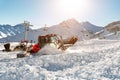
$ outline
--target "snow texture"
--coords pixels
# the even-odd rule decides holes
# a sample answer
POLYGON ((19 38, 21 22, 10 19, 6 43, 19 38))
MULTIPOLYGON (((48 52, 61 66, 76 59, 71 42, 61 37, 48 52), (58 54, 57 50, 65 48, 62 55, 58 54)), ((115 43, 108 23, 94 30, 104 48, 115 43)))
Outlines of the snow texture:
MULTIPOLYGON (((63 52, 51 47, 47 46, 40 51, 39 52, 37 55, 31 55, 27 57, 21 58, 16 58, 16 54, 19 53, 23 53, 19 51, 15 52, 0 52, 0 80, 120 80, 120 41, 116 40, 99 40, 95 39, 93 40, 87 40, 79 42, 78 42, 73 46, 69 48, 65 51, 63 52), (48 54, 46 55, 40 55, 42 54, 48 54)), ((1 50, 3 49, 3 45, 1 42, 0 46, 1 50)), ((15 43, 10 43, 12 44, 12 48, 14 47, 15 43)))

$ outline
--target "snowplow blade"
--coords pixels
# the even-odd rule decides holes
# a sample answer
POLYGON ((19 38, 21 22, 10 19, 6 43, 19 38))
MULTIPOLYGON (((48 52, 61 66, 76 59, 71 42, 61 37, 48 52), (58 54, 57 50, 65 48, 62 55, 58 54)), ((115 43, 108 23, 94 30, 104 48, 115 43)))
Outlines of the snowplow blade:
POLYGON ((68 38, 61 41, 61 44, 58 49, 60 49, 64 51, 68 48, 76 43, 78 39, 78 38, 74 36, 69 38, 68 38))
POLYGON ((74 37, 67 38, 69 39, 64 39, 63 42, 65 44, 75 44, 78 39, 79 38, 72 36, 74 37))

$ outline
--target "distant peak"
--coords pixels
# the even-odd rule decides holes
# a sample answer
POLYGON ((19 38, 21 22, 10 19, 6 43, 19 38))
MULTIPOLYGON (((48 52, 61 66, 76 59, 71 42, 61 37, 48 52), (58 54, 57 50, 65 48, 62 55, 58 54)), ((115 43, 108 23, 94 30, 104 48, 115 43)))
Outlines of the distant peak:
MULTIPOLYGON (((84 22, 79 23, 84 26, 89 26, 87 25, 92 26, 97 26, 93 24, 88 21, 86 21, 84 22)), ((99 27, 100 27, 100 26, 99 25, 99 27)))
POLYGON ((120 21, 116 21, 109 23, 106 27, 105 25, 106 28, 112 26, 119 24, 120 24, 120 21))
POLYGON ((67 22, 78 22, 76 19, 72 18, 67 20, 65 21, 67 22))
POLYGON ((64 27, 69 27, 69 25, 73 24, 71 25, 75 24, 79 24, 79 23, 76 19, 72 18, 73 19, 69 19, 64 21, 59 24, 64 27))
POLYGON ((86 22, 82 22, 82 24, 92 24, 88 21, 84 21, 86 22))
POLYGON ((17 24, 14 26, 24 26, 22 23, 21 24, 17 24))

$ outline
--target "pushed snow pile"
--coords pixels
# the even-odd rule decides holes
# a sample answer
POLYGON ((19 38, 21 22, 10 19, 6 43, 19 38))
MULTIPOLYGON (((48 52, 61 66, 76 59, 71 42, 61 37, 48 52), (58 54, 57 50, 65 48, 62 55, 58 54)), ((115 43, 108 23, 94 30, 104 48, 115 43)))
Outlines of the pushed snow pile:
POLYGON ((59 50, 55 47, 49 46, 51 45, 47 45, 43 47, 38 53, 38 55, 50 55, 59 54, 63 52, 59 50))
POLYGON ((40 56, 42 55, 31 56, 23 58, 15 58, 15 55, 20 52, 0 52, 0 80, 120 80, 120 41, 106 40, 87 40, 89 41, 84 41, 78 42, 72 47, 70 48, 62 54, 52 48, 44 48, 44 50, 38 53, 58 53, 60 54, 52 55, 46 55, 40 56), (44 51, 48 51, 46 52, 44 52, 44 51))

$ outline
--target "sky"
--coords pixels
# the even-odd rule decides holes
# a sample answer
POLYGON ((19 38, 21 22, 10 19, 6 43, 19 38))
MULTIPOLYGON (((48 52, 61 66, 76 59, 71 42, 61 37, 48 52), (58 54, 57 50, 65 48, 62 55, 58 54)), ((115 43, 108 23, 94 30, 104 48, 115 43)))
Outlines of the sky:
POLYGON ((0 24, 6 24, 15 25, 24 22, 24 20, 28 21, 33 25, 35 25, 32 27, 37 28, 44 27, 45 23, 48 26, 50 26, 58 24, 63 21, 68 19, 75 18, 78 22, 88 21, 93 24, 99 26, 104 26, 111 22, 120 20, 120 0, 0 0, 0 24))

